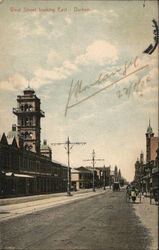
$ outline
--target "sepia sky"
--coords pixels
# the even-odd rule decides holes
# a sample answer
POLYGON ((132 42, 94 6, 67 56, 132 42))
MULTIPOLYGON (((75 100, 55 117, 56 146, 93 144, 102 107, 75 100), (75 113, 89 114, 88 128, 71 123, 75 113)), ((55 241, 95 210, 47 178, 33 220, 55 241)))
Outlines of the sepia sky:
MULTIPOLYGON (((0 43, 0 134, 10 131, 12 123, 16 123, 16 118, 12 113, 12 108, 16 106, 16 96, 22 94, 29 82, 30 86, 35 89, 37 95, 41 100, 41 108, 45 113, 46 117, 42 119, 41 128, 41 140, 47 139, 48 143, 57 142, 65 142, 69 135, 71 142, 88 142, 85 146, 74 146, 71 151, 71 167, 78 167, 85 164, 84 159, 89 159, 94 148, 97 158, 105 158, 105 163, 97 162, 95 166, 111 165, 112 171, 116 164, 121 170, 122 175, 130 181, 134 176, 134 164, 141 151, 145 151, 145 134, 150 117, 153 130, 157 136, 158 71, 157 58, 157 48, 151 56, 142 52, 151 44, 155 44, 152 23, 153 19, 158 20, 157 1, 145 1, 145 7, 143 7, 144 1, 40 1, 11 1, 5 0, 0 2, 0 32, 1 36, 0 43), (67 101, 69 106, 75 105, 67 110, 67 116, 65 113, 67 101), (71 82, 73 85, 70 91, 71 82)), ((53 159, 67 164, 67 155, 63 146, 52 147, 53 159)))

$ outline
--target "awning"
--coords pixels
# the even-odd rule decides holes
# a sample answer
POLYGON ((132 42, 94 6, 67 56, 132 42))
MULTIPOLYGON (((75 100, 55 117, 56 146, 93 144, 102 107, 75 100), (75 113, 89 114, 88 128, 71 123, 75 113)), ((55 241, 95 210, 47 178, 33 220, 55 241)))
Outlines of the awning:
POLYGON ((21 174, 14 174, 15 177, 30 178, 34 178, 34 176, 27 175, 21 174))
POLYGON ((23 174, 17 174, 10 172, 5 173, 6 176, 10 176, 22 178, 34 178, 34 176, 27 175, 23 174))
POLYGON ((159 169, 157 167, 152 169, 152 174, 158 173, 159 171, 159 169))
POLYGON ((141 178, 143 179, 141 180, 145 180, 150 179, 150 176, 147 176, 147 175, 141 178))

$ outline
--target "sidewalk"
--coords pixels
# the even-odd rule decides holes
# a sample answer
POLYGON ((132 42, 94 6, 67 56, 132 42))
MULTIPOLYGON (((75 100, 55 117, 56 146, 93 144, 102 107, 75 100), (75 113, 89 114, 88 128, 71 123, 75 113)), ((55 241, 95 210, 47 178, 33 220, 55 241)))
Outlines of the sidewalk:
MULTIPOLYGON (((54 193, 48 194, 36 195, 26 196, 10 198, 4 198, 0 199, 0 206, 3 205, 16 204, 28 202, 33 201, 45 199, 49 198, 58 197, 65 196, 63 197, 67 196, 67 193, 65 192, 61 192, 63 193, 54 193)), ((82 193, 91 192, 92 192, 92 189, 83 189, 81 190, 70 192, 74 195, 82 193)))
POLYGON ((142 204, 134 204, 133 206, 135 210, 136 215, 138 216, 142 224, 147 228, 150 233, 152 238, 151 247, 149 250, 157 250, 158 248, 158 207, 159 206, 155 205, 154 199, 151 206, 150 203, 150 198, 142 196, 141 203, 142 204))
MULTIPOLYGON (((19 200, 22 202, 18 203, 17 202, 19 198, 14 198, 14 203, 10 204, 0 205, 0 221, 4 221, 21 216, 28 214, 35 213, 36 213, 42 210, 54 207, 57 207, 61 205, 68 204, 74 202, 94 196, 104 194, 104 192, 108 192, 101 189, 97 189, 96 192, 92 192, 92 189, 87 191, 75 192, 72 196, 68 196, 64 193, 57 195, 46 195, 41 197, 41 199, 37 199, 29 200, 23 199, 19 200)), ((28 197, 23 197, 26 198, 30 198, 28 197)))

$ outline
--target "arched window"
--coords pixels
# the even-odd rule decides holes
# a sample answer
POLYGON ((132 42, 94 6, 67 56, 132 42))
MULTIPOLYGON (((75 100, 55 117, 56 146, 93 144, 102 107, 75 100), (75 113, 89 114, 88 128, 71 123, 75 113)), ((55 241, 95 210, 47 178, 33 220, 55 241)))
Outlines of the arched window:
POLYGON ((24 111, 24 106, 22 105, 20 105, 20 110, 23 111, 24 111))
POLYGON ((32 105, 29 105, 28 110, 31 111, 32 111, 32 105))
POLYGON ((30 117, 29 120, 29 125, 32 126, 33 122, 33 117, 30 117))
POLYGON ((25 133, 23 132, 21 132, 21 137, 24 138, 25 137, 25 133))
POLYGON ((25 104, 24 109, 24 111, 28 111, 28 104, 25 104))
POLYGON ((25 120, 25 125, 28 126, 29 124, 29 119, 27 117, 25 120))
POLYGON ((30 132, 28 134, 30 139, 31 137, 32 139, 33 134, 34 133, 30 132))
POLYGON ((29 150, 31 150, 33 146, 31 145, 28 146, 29 150))
POLYGON ((30 151, 31 150, 33 146, 31 145, 26 144, 25 147, 25 149, 30 151))
POLYGON ((25 135, 25 140, 28 136, 28 132, 26 130, 25 135))
POLYGON ((24 119, 22 117, 21 122, 22 127, 24 124, 24 119))

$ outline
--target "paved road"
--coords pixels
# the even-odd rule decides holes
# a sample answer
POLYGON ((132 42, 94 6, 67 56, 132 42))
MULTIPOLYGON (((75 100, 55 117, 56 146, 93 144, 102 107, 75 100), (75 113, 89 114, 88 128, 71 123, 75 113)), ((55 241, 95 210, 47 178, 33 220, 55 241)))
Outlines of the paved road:
MULTIPOLYGON (((116 192, 108 191, 95 196, 80 200, 75 200, 74 202, 56 207, 50 208, 6 221, 2 221, 0 227, 1 236, 0 243, 1 249, 43 249, 41 250, 50 249, 94 249, 101 250, 99 249, 114 250, 136 250, 149 249, 151 238, 147 230, 143 226, 140 221, 136 216, 134 211, 133 204, 125 202, 125 191, 116 192)), ((140 204, 136 204, 137 207, 140 204)))

